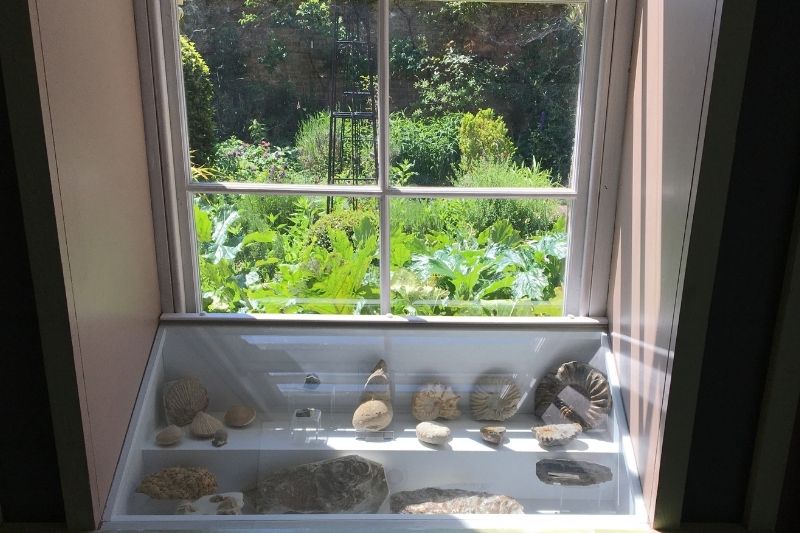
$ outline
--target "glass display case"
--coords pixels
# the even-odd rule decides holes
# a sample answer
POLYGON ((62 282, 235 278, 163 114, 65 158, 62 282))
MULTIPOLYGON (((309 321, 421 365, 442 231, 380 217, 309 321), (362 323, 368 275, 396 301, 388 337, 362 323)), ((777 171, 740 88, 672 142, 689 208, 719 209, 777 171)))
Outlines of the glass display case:
POLYGON ((147 524, 200 525, 265 521, 286 526, 342 528, 408 527, 413 520, 455 527, 522 527, 534 520, 590 520, 594 526, 611 517, 639 525, 647 523, 611 353, 601 328, 544 328, 540 326, 469 327, 426 324, 422 327, 240 323, 173 322, 161 325, 136 405, 105 517, 107 526, 141 527, 147 524))

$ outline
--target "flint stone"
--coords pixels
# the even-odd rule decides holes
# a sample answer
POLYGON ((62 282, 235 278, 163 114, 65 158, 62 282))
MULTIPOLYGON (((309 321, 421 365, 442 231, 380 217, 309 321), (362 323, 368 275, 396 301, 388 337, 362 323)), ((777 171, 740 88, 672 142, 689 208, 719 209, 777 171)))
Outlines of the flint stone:
POLYGON ((591 462, 556 459, 544 459, 537 462, 536 467, 536 475, 542 482, 552 485, 579 486, 586 486, 598 484, 612 480, 613 474, 608 467, 591 462))
POLYGON ((416 427, 416 436, 421 442, 434 445, 441 445, 447 443, 451 437, 451 430, 446 426, 433 422, 421 422, 416 427))
POLYGON ((351 455, 343 457, 305 464, 280 470, 266 475, 260 479, 255 488, 245 492, 245 501, 260 514, 325 514, 348 513, 376 513, 388 494, 388 487, 383 466, 379 463, 368 460, 356 455, 351 455))
POLYGON ((407 514, 520 514, 524 512, 521 504, 512 498, 504 495, 496 495, 484 492, 476 492, 458 489, 423 488, 418 490, 398 492, 391 495, 390 500, 390 508, 392 513, 407 514))

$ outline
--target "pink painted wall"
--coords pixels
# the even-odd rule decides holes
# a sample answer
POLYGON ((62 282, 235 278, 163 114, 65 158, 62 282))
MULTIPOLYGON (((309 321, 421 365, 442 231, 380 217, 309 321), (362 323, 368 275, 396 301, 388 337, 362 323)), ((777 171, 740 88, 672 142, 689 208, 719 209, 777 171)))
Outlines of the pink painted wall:
POLYGON ((608 307, 612 347, 616 355, 626 410, 645 499, 652 521, 658 480, 663 415, 667 404, 665 392, 673 349, 674 324, 679 307, 679 287, 698 147, 700 143, 706 83, 715 17, 715 0, 640 0, 637 9, 617 206, 608 307))
POLYGON ((110 487, 158 321, 160 308, 135 35, 132 2, 128 0, 37 0, 31 3, 35 42, 38 36, 40 89, 49 135, 49 156, 69 304, 73 340, 93 498, 94 516, 99 521, 110 487))

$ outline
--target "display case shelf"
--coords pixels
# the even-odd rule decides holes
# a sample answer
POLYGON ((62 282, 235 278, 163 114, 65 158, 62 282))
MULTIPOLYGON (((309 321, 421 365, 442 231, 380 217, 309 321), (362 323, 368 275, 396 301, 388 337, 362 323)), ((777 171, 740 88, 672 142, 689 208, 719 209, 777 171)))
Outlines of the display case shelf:
MULTIPOLYGON (((627 523, 646 523, 610 350, 601 331, 564 331, 521 328, 501 332, 473 329, 456 333, 449 328, 420 330, 337 327, 284 326, 181 324, 161 327, 142 386, 106 514, 108 527, 189 527, 228 523, 314 527, 318 518, 277 515, 175 516, 176 501, 157 501, 135 491, 144 476, 170 466, 205 467, 216 475, 220 492, 240 491, 256 486, 260 476, 287 467, 355 454, 383 465, 390 493, 429 487, 470 490, 511 496, 524 506, 526 515, 493 516, 497 522, 518 528, 526 524, 526 516, 623 517, 627 523), (614 406, 604 423, 563 446, 544 449, 534 437, 530 427, 544 423, 533 414, 533 393, 539 379, 548 371, 571 359, 589 363, 609 376, 614 406), (165 384, 188 375, 197 378, 207 387, 210 401, 207 412, 221 419, 228 406, 245 403, 257 409, 256 421, 244 429, 227 428, 228 442, 221 448, 187 435, 176 446, 162 447, 155 443, 155 433, 166 424, 162 400, 165 384), (410 414, 411 395, 430 380, 446 381, 460 397, 461 418, 438 421, 450 427, 452 439, 444 446, 425 445, 416 438, 416 419, 410 414), (385 359, 392 382, 394 416, 388 428, 394 438, 378 441, 358 439, 351 420, 371 367, 380 359, 385 359), (487 372, 503 372, 513 377, 522 394, 519 412, 504 422, 474 421, 469 415, 469 393, 477 377, 487 372), (536 477, 536 462, 546 458, 588 461, 610 468, 613 480, 587 487, 547 485, 536 477), (290 422, 293 411, 304 406, 322 410, 319 433, 293 432, 290 422), (504 425, 507 429, 503 443, 495 446, 482 440, 479 429, 485 425, 504 425), (322 383, 316 388, 304 387, 304 378, 312 372, 322 383)), ((418 521, 454 527, 447 516, 392 515, 388 497, 375 515, 359 516, 357 527, 348 515, 329 515, 328 530, 374 528, 377 520, 387 528, 418 521)), ((486 517, 464 515, 457 528, 485 524, 486 517)))

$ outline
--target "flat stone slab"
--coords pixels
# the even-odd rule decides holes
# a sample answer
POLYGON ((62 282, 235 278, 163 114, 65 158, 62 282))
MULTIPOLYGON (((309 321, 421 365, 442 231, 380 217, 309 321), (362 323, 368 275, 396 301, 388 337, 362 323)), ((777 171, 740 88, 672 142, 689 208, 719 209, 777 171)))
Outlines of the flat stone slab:
POLYGON ((544 459, 537 462, 536 467, 536 475, 542 482, 552 485, 579 486, 586 486, 598 484, 612 480, 613 474, 608 467, 591 462, 557 459, 544 459))
POLYGON ((524 512, 522 505, 511 497, 483 492, 478 492, 456 489, 423 488, 418 490, 398 492, 391 495, 390 500, 390 508, 392 513, 407 514, 520 514, 524 512))
POLYGON ((349 513, 376 513, 388 494, 388 487, 383 466, 379 463, 368 460, 355 454, 343 457, 305 464, 269 473, 260 479, 256 488, 245 492, 245 500, 258 514, 326 514, 349 513))

